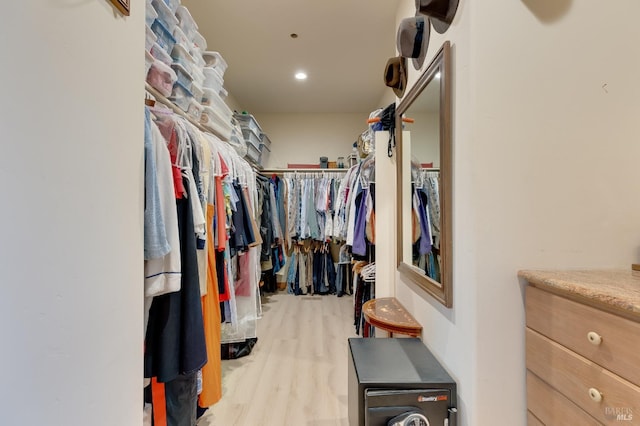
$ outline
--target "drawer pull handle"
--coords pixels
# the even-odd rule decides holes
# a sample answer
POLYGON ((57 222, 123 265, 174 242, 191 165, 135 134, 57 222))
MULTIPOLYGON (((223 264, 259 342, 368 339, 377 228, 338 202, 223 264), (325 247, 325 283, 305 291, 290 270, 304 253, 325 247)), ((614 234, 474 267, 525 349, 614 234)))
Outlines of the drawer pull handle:
POLYGON ((600 345, 602 342, 602 337, 597 333, 592 331, 587 334, 588 341, 592 344, 596 346, 600 345))
POLYGON ((591 399, 595 402, 599 402, 602 400, 603 396, 601 392, 594 388, 590 388, 589 391, 589 395, 591 399))

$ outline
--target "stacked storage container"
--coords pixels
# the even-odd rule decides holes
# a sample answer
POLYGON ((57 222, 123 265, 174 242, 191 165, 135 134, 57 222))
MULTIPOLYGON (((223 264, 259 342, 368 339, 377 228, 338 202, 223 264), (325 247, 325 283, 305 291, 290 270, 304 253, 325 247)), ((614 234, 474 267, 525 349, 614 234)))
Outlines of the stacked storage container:
POLYGON ((264 167, 267 163, 270 156, 271 150, 271 141, 266 133, 261 133, 260 138, 261 145, 260 146, 260 165, 264 167))
POLYGON ((226 96, 226 92, 223 87, 224 79, 224 74, 227 68, 227 64, 218 52, 204 51, 202 55, 204 66, 202 70, 205 77, 202 102, 204 106, 203 119, 203 123, 207 120, 212 122, 221 121, 227 123, 231 123, 233 113, 223 100, 226 96))
POLYGON ((260 135, 262 134, 262 130, 258 123, 252 115, 245 113, 239 114, 237 113, 233 115, 240 125, 241 129, 247 148, 247 153, 246 158, 252 161, 254 164, 261 165, 261 142, 260 135))
POLYGON ((147 51, 152 58, 146 57, 151 62, 146 65, 148 65, 147 82, 164 96, 170 96, 177 80, 177 76, 170 66, 172 62, 171 58, 169 54, 175 43, 171 30, 177 25, 177 20, 168 5, 162 0, 147 0, 146 9, 147 31, 147 51))
POLYGON ((147 63, 148 69, 147 82, 196 121, 228 140, 232 130, 232 113, 224 101, 223 92, 226 97, 226 92, 222 86, 226 63, 216 51, 216 65, 208 64, 204 57, 207 47, 206 39, 198 32, 198 26, 186 7, 180 4, 180 0, 147 0, 147 63), (216 72, 215 76, 211 74, 212 70, 216 72))

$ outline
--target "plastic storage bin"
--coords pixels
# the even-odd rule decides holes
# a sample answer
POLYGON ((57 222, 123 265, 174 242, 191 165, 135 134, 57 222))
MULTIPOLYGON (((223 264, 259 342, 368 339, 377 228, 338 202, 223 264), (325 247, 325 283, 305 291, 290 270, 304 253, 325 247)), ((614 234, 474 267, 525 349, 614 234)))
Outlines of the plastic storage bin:
POLYGON ((247 143, 247 155, 246 157, 251 160, 256 164, 260 164, 260 152, 259 148, 257 148, 250 143, 247 143))
POLYGON ((181 64, 177 63, 172 63, 171 67, 176 73, 177 77, 177 81, 188 90, 190 91, 193 79, 187 71, 181 64))
POLYGON ((215 68, 219 71, 220 75, 223 76, 226 71, 228 66, 226 62, 222 56, 219 52, 211 51, 206 51, 202 53, 202 55, 205 62, 205 66, 215 68))
POLYGON ((200 121, 202 125, 209 127, 220 127, 231 129, 230 123, 224 120, 214 109, 209 106, 203 106, 203 110, 200 121))
POLYGON ((271 145, 271 142, 267 134, 262 132, 260 134, 260 142, 265 146, 270 149, 271 145))
POLYGON ((193 96, 191 92, 184 86, 178 81, 174 85, 171 96, 169 99, 185 112, 188 112, 193 96))
POLYGON ((190 51, 190 53, 194 59, 196 63, 200 68, 204 68, 206 65, 205 61, 203 58, 203 51, 198 47, 194 44, 190 51))
POLYGON ((146 25, 150 27, 153 24, 154 20, 158 18, 158 14, 150 3, 149 2, 146 6, 145 11, 146 16, 145 21, 146 19, 146 25))
POLYGON ((156 19, 151 27, 152 31, 156 34, 157 38, 156 42, 168 53, 170 53, 175 45, 176 41, 172 34, 160 21, 161 20, 156 19))
POLYGON ((154 44, 157 40, 157 36, 156 35, 148 25, 146 27, 146 36, 145 49, 147 52, 151 52, 151 50, 154 44))
POLYGON ((203 96, 201 100, 201 103, 206 106, 210 106, 218 111, 223 118, 230 120, 233 114, 231 110, 222 99, 217 92, 212 89, 205 88, 203 91, 203 96))
POLYGON ((259 135, 262 131, 259 125, 253 116, 249 114, 234 114, 235 119, 237 120, 241 127, 250 129, 255 135, 259 135))
POLYGON ((247 143, 253 145, 258 151, 260 148, 261 143, 259 137, 251 130, 245 127, 242 127, 242 131, 243 135, 244 138, 247 143))
POLYGON ((170 10, 175 14, 175 12, 177 8, 180 4, 181 3, 180 0, 164 0, 164 1, 170 10))
POLYGON ((145 79, 148 74, 149 70, 155 59, 148 51, 145 51, 145 67, 146 65, 145 74, 145 79))
POLYGON ((271 151, 265 144, 261 145, 260 154, 260 165, 264 167, 268 165, 269 158, 270 158, 271 151))
POLYGON ((194 82, 196 82, 200 87, 204 88, 205 77, 202 71, 202 69, 198 64, 194 64, 192 68, 192 75, 194 82))
POLYGON ((197 102, 195 98, 192 98, 189 104, 187 112, 187 115, 194 119, 194 120, 198 122, 200 121, 202 112, 204 108, 199 102, 197 102))
POLYGON ((172 90, 177 78, 176 74, 171 67, 156 59, 151 65, 146 79, 149 84, 165 96, 169 96, 172 94, 172 90))
POLYGON ((152 0, 152 5, 158 15, 157 21, 158 19, 171 34, 174 28, 178 25, 178 20, 174 14, 174 13, 164 1, 165 0, 152 0))
POLYGON ((175 63, 182 65, 182 66, 191 77, 192 72, 192 68, 193 68, 195 64, 191 56, 183 45, 179 43, 176 43, 172 51, 171 56, 175 63))
POLYGON ((158 43, 154 43, 150 53, 155 58, 161 61, 167 65, 170 66, 172 65, 173 61, 171 57, 158 43))
POLYGON ((223 85, 223 79, 216 69, 211 67, 204 67, 203 70, 205 77, 204 87, 212 89, 219 93, 223 85))
POLYGON ((179 5, 175 12, 177 19, 178 24, 183 31, 192 42, 198 29, 198 27, 195 21, 186 7, 182 5, 179 5))
POLYGON ((194 45, 198 47, 201 51, 206 51, 207 47, 207 43, 206 40, 203 35, 196 31, 193 37, 193 41, 194 45))
POLYGON ((191 40, 187 37, 179 26, 176 26, 173 31, 173 35, 175 40, 176 40, 176 44, 180 44, 188 50, 192 44, 191 40))
POLYGON ((191 91, 195 100, 199 103, 202 103, 203 95, 204 97, 204 92, 200 84, 199 84, 194 80, 192 83, 191 87, 191 91))

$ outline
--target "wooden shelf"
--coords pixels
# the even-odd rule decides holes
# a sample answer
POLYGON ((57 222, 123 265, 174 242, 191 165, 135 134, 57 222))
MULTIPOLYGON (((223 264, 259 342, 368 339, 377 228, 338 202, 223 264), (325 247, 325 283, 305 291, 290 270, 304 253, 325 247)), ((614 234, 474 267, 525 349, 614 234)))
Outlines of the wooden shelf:
POLYGON ((419 338, 423 328, 395 297, 380 298, 372 299, 363 304, 362 311, 366 322, 377 328, 384 330, 390 333, 390 338, 395 333, 403 334, 419 338))

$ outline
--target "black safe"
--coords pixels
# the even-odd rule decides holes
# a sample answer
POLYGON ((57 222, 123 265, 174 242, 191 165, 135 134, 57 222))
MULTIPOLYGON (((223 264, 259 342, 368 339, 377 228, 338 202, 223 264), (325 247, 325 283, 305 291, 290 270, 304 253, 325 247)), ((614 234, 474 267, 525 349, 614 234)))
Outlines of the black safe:
POLYGON ((348 395, 348 413, 350 426, 388 426, 421 425, 456 426, 457 419, 456 398, 456 383, 432 354, 420 340, 415 338, 349 338, 348 395))

